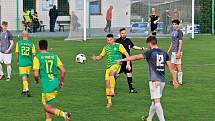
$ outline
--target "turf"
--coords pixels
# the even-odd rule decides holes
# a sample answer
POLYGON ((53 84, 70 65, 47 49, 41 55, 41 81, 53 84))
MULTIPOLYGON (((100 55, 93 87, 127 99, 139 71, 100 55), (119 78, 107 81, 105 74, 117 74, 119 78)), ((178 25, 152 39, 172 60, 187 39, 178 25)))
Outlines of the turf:
MULTIPOLYGON (((90 60, 90 56, 94 54, 99 54, 102 48, 105 44, 105 41, 100 39, 96 40, 89 40, 86 42, 65 41, 61 38, 47 38, 49 41, 50 51, 56 52, 62 60, 65 66, 67 73, 65 80, 65 88, 60 91, 58 97, 58 102, 53 105, 63 110, 71 112, 73 121, 142 121, 141 117, 147 115, 150 104, 150 100, 147 77, 147 66, 145 60, 133 62, 134 69, 133 74, 135 87, 139 92, 136 94, 129 94, 128 91, 125 75, 123 75, 117 80, 116 91, 116 95, 113 99, 113 107, 110 111, 105 108, 106 103, 105 92, 104 70, 105 68, 105 59, 101 62, 94 62, 90 60), (75 55, 79 53, 84 53, 88 57, 86 64, 79 64, 75 62, 75 55)), ((174 89, 169 85, 170 77, 168 72, 167 75, 167 84, 162 99, 162 103, 165 115, 167 121, 214 121, 215 115, 215 106, 214 89, 215 85, 214 81, 215 67, 215 58, 214 54, 215 36, 211 36, 198 36, 193 40, 185 37, 184 41, 183 55, 184 85, 178 89, 174 89)), ((40 86, 35 84, 31 74, 30 81, 30 88, 34 97, 29 98, 21 96, 21 82, 18 73, 18 68, 15 62, 15 55, 13 61, 13 73, 10 83, 0 79, 0 121, 44 121, 44 110, 43 112, 40 96, 40 86)), ((161 39, 158 39, 160 48, 167 50, 169 43, 169 39, 165 38, 161 39)), ((144 39, 133 39, 135 45, 142 46, 146 46, 144 39)), ((30 39, 37 45, 39 39, 30 39)), ((54 117, 54 120, 59 121, 63 121, 63 119, 54 117)), ((133 50, 132 54, 142 53, 142 52, 133 50)), ((155 116, 154 121, 158 121, 157 117, 155 116)))

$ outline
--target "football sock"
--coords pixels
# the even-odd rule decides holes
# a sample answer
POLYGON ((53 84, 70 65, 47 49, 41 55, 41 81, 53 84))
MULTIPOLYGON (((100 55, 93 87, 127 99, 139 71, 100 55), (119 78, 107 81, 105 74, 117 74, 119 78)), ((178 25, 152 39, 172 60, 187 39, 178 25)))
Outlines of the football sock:
POLYGON ((10 79, 11 76, 11 72, 12 70, 11 66, 7 66, 7 75, 10 79))
POLYGON ((147 119, 148 120, 152 120, 153 117, 155 113, 155 106, 153 102, 152 103, 150 107, 149 113, 147 119))
POLYGON ((111 90, 114 94, 115 83, 115 79, 114 76, 110 76, 109 80, 110 78, 110 92, 111 90))
POLYGON ((63 111, 62 111, 58 109, 55 109, 54 114, 54 115, 62 117, 64 117, 65 119, 66 115, 63 111))
POLYGON ((112 97, 111 96, 107 96, 108 103, 111 103, 112 105, 112 97))
POLYGON ((182 84, 183 72, 178 72, 178 80, 180 84, 182 84))
POLYGON ((162 107, 160 103, 156 103, 155 106, 155 110, 157 115, 159 119, 159 121, 165 121, 162 107))
POLYGON ((50 118, 46 119, 46 121, 53 121, 51 120, 53 119, 50 118))
POLYGON ((2 64, 0 64, 0 75, 4 75, 3 72, 2 64))
POLYGON ((133 89, 133 82, 132 77, 127 77, 128 84, 129 88, 129 90, 133 89))
POLYGON ((23 81, 23 91, 29 91, 28 85, 28 81, 23 81))

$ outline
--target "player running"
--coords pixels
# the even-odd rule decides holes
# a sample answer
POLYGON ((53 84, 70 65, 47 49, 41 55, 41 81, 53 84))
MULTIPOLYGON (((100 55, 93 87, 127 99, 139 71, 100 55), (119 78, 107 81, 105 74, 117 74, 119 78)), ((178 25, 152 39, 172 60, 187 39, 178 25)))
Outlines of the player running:
POLYGON ((149 71, 148 74, 149 84, 150 92, 152 103, 150 108, 148 117, 146 117, 146 121, 152 121, 152 119, 155 113, 156 113, 160 121, 165 121, 162 107, 160 101, 161 96, 162 98, 162 92, 164 88, 165 84, 165 64, 167 65, 173 78, 173 85, 176 89, 179 85, 176 79, 176 75, 174 74, 174 70, 170 61, 169 58, 168 54, 162 50, 158 48, 157 43, 157 39, 155 38, 157 37, 151 36, 147 38, 146 42, 150 50, 147 51, 143 54, 136 55, 123 59, 116 61, 119 63, 125 61, 131 61, 143 59, 146 59, 148 63, 149 68, 148 71, 149 71))
POLYGON ((181 66, 182 62, 181 60, 182 54, 183 38, 183 33, 179 28, 180 21, 178 20, 173 20, 172 23, 173 31, 171 35, 172 40, 169 48, 167 52, 169 55, 170 51, 172 51, 171 56, 171 63, 172 63, 175 70, 175 73, 178 77, 179 84, 183 85, 182 84, 182 79, 183 75, 182 68, 182 64, 181 66))
POLYGON ((16 53, 16 57, 17 63, 19 67, 19 73, 22 79, 23 84, 23 88, 22 95, 28 94, 27 95, 27 97, 31 97, 31 95, 29 89, 29 82, 28 78, 32 67, 33 57, 36 56, 36 53, 34 44, 30 41, 29 42, 28 35, 27 31, 23 31, 22 33, 23 37, 23 39, 18 41, 16 45, 16 49, 15 51, 16 53))
POLYGON ((42 91, 42 100, 43 106, 45 111, 46 121, 52 121, 51 114, 62 117, 66 120, 64 121, 71 121, 70 116, 71 114, 68 112, 64 112, 56 108, 52 107, 53 102, 56 102, 56 96, 58 92, 59 88, 63 88, 63 82, 65 75, 65 70, 61 61, 57 55, 52 53, 47 52, 48 48, 48 44, 47 40, 40 40, 39 42, 39 46, 40 52, 34 59, 33 61, 34 77, 37 83, 39 83, 39 79, 41 81, 42 91), (59 78, 61 79, 58 79, 58 70, 60 71, 60 75, 59 78))
MULTIPOLYGON (((107 44, 103 49, 100 55, 98 56, 92 56, 92 60, 96 61, 100 61, 105 56, 107 56, 107 66, 105 75, 106 85, 106 94, 108 102, 106 107, 109 108, 113 107, 112 106, 112 102, 111 98, 113 97, 115 93, 114 94, 115 82, 115 77, 113 76, 119 72, 121 67, 120 64, 117 64, 116 61, 122 58, 122 54, 123 54, 127 57, 129 57, 129 55, 125 49, 122 44, 116 43, 115 43, 113 34, 108 34, 107 37, 106 42, 107 40, 107 44)), ((130 66, 128 62, 127 69, 130 69, 130 66)))
MULTIPOLYGON (((127 39, 126 30, 127 29, 124 28, 120 29, 120 38, 119 38, 114 42, 122 44, 130 56, 130 49, 140 50, 144 50, 146 48, 142 47, 144 48, 136 46, 135 46, 132 41, 128 38, 127 39)), ((132 70, 132 64, 133 63, 129 62, 131 67, 131 69, 129 70, 126 69, 127 63, 128 62, 123 62, 121 65, 121 69, 119 73, 119 74, 123 73, 127 75, 127 80, 129 89, 129 93, 137 93, 137 92, 133 86, 132 70)), ((125 55, 123 55, 122 58, 125 58, 125 55)))

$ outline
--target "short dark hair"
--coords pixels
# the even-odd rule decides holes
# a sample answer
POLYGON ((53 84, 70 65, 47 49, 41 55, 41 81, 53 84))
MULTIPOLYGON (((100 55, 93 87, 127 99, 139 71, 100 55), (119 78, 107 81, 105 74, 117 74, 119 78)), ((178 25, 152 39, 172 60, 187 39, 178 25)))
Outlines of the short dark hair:
POLYGON ((121 32, 126 30, 126 28, 121 28, 120 31, 121 32))
POLYGON ((176 23, 178 26, 180 23, 181 22, 177 19, 175 20, 173 20, 172 23, 176 23))
POLYGON ((2 21, 2 25, 8 25, 8 22, 6 21, 2 21))
POLYGON ((146 43, 151 43, 152 45, 156 45, 157 44, 157 40, 155 36, 149 36, 146 41, 146 43))
POLYGON ((107 34, 107 36, 105 37, 110 38, 114 38, 114 35, 112 34, 107 34))
POLYGON ((40 40, 39 42, 39 46, 40 50, 47 50, 48 48, 48 41, 46 40, 40 40))

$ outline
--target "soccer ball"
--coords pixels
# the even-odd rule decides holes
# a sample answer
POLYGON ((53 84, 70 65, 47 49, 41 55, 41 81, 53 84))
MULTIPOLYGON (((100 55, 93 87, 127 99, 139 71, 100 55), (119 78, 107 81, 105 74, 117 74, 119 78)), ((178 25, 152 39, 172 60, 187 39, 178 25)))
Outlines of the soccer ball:
POLYGON ((84 63, 86 60, 86 56, 83 54, 78 54, 76 57, 76 62, 79 63, 84 63))

